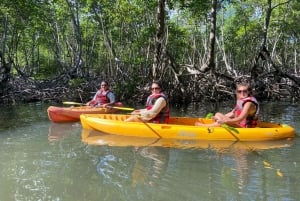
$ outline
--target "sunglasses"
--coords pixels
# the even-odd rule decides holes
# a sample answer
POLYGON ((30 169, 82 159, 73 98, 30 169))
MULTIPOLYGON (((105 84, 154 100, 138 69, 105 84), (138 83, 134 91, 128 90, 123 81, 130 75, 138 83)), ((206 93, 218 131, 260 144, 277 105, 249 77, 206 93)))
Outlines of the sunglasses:
POLYGON ((237 93, 248 93, 248 90, 237 90, 237 93))
POLYGON ((153 88, 150 89, 152 90, 159 90, 161 88, 157 87, 153 87, 153 88))

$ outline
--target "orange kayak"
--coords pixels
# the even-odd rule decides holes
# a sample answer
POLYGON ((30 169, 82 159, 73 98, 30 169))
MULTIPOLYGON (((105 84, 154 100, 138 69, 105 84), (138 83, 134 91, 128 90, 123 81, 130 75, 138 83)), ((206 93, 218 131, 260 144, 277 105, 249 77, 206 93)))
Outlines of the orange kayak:
POLYGON ((83 114, 101 114, 114 113, 120 110, 112 108, 93 107, 89 106, 69 107, 65 107, 49 106, 47 110, 48 116, 51 121, 56 123, 71 122, 76 122, 80 120, 80 115, 83 114))

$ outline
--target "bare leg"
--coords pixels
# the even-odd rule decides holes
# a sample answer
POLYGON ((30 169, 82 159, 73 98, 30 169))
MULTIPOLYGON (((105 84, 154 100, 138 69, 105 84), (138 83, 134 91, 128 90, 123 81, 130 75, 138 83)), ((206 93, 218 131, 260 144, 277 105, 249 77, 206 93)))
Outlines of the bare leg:
POLYGON ((210 127, 220 127, 221 125, 222 124, 218 123, 218 120, 223 120, 221 119, 227 118, 224 114, 220 113, 216 113, 213 118, 215 121, 214 123, 206 124, 202 122, 197 122, 196 121, 195 126, 210 127))
POLYGON ((128 122, 139 122, 140 120, 134 115, 132 115, 132 116, 128 118, 125 120, 123 121, 128 122))
MULTIPOLYGON (((218 123, 218 121, 220 122, 224 122, 224 120, 229 120, 230 118, 230 117, 221 113, 216 113, 213 118, 217 122, 215 122, 211 124, 205 124, 196 122, 195 124, 196 126, 211 127, 219 127, 223 125, 220 123, 218 123)), ((237 128, 242 127, 237 123, 226 123, 227 125, 237 128)))
POLYGON ((138 117, 137 115, 140 115, 140 111, 138 110, 136 110, 132 112, 130 117, 123 121, 128 122, 141 122, 138 117))
POLYGON ((217 122, 217 120, 220 120, 228 118, 227 116, 223 114, 218 112, 218 114, 217 112, 214 116, 214 118, 217 122))
POLYGON ((208 127, 220 127, 221 125, 217 122, 212 123, 208 124, 197 122, 196 121, 195 126, 208 127))
POLYGON ((141 119, 140 115, 136 115, 132 114, 132 116, 123 121, 128 122, 148 122, 145 120, 141 119))

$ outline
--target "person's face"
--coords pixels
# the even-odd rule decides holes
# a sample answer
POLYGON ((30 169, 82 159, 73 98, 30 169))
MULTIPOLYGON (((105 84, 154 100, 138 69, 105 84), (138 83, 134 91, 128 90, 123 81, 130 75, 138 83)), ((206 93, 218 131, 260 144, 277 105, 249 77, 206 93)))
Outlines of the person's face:
POLYGON ((239 86, 236 91, 237 97, 238 99, 245 98, 249 96, 249 91, 247 86, 239 86))
POLYGON ((100 86, 101 89, 103 90, 107 90, 108 89, 108 85, 104 82, 102 82, 100 86))
POLYGON ((156 84, 154 83, 153 85, 152 83, 151 90, 153 94, 158 93, 162 92, 161 91, 161 88, 156 84))

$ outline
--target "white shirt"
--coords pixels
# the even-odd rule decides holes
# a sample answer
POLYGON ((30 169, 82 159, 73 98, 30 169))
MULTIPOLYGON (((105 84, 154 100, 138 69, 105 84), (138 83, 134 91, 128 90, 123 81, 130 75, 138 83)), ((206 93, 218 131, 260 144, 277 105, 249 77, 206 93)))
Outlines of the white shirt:
POLYGON ((159 97, 155 102, 153 106, 150 110, 145 109, 141 109, 140 112, 141 118, 146 121, 148 121, 152 119, 158 115, 161 111, 167 104, 165 99, 163 97, 159 97))

